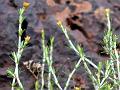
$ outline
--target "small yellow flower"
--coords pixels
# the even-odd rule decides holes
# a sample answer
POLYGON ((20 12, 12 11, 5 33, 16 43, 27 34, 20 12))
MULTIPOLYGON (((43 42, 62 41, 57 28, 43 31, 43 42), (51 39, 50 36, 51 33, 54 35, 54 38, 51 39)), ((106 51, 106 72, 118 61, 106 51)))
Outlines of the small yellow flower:
POLYGON ((110 9, 108 8, 105 9, 105 14, 108 15, 106 14, 110 14, 110 9))
POLYGON ((63 25, 62 24, 62 23, 59 19, 57 22, 58 27, 59 26, 63 25))
POLYGON ((30 36, 26 36, 25 38, 25 42, 28 43, 30 40, 30 36))
POLYGON ((30 3, 28 2, 23 2, 23 6, 26 10, 30 5, 30 3))
POLYGON ((74 90, 81 90, 81 88, 79 87, 75 87, 74 90))

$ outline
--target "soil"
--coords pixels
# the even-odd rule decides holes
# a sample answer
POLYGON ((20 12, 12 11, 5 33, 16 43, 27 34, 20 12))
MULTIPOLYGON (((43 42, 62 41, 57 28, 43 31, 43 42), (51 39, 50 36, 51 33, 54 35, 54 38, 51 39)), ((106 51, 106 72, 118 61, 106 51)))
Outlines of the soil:
MULTIPOLYGON (((41 30, 44 29, 45 31, 46 44, 49 45, 50 37, 53 36, 55 37, 54 50, 53 55, 54 61, 53 65, 56 70, 56 73, 59 79, 59 81, 62 87, 64 87, 65 82, 70 72, 72 71, 75 64, 79 59, 79 58, 74 51, 69 48, 68 47, 68 43, 64 35, 60 29, 57 25, 57 20, 61 20, 67 29, 69 33, 70 37, 74 44, 80 44, 84 49, 84 51, 87 57, 91 59, 93 62, 97 64, 99 60, 105 60, 108 56, 104 53, 100 53, 104 51, 102 47, 103 47, 102 41, 104 33, 106 29, 106 19, 104 13, 105 8, 110 8, 111 10, 112 25, 115 34, 119 35, 120 31, 120 0, 24 0, 29 2, 30 2, 30 7, 26 10, 25 15, 25 19, 22 28, 26 29, 25 34, 23 37, 26 35, 30 35, 31 39, 29 46, 26 48, 22 56, 22 58, 20 64, 20 78, 25 88, 25 90, 35 90, 34 88, 34 84, 36 79, 32 72, 29 71, 24 63, 33 60, 34 63, 42 63, 42 59, 41 36, 41 30)), ((18 22, 18 9, 22 7, 23 0, 0 0, 0 84, 0 90, 10 90, 12 79, 6 75, 6 70, 9 68, 14 67, 14 63, 11 59, 10 56, 11 52, 16 51, 17 49, 17 44, 18 36, 17 38, 18 22)), ((83 88, 83 90, 94 90, 92 83, 86 71, 83 67, 82 62, 81 65, 72 78, 68 90, 73 90, 74 86, 79 86, 83 88)), ((118 39, 118 49, 120 49, 120 44, 119 46, 120 39, 118 39)), ((57 86, 54 85, 54 90, 58 90, 57 86)), ((46 70, 46 76, 47 74, 47 68, 46 70)), ((47 90, 47 86, 45 86, 46 90, 47 90)))

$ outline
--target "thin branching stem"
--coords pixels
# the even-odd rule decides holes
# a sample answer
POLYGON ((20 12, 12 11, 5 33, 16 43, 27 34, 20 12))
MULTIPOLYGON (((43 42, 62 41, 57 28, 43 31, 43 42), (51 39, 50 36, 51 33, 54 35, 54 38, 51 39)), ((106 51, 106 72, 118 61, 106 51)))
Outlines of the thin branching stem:
MULTIPOLYGON (((53 62, 52 60, 53 60, 52 56, 53 58, 53 48, 54 38, 51 38, 50 48, 49 53, 49 67, 51 67, 53 62)), ((52 85, 51 84, 51 77, 52 71, 51 73, 51 68, 49 68, 48 81, 48 90, 51 90, 52 85)))
POLYGON ((41 90, 44 90, 44 74, 45 62, 46 61, 45 58, 46 58, 45 51, 46 47, 45 49, 45 40, 44 31, 42 31, 42 43, 43 55, 43 60, 42 61, 44 62, 42 62, 41 75, 42 83, 41 90))
POLYGON ((23 11, 22 14, 20 11, 19 14, 20 14, 19 17, 19 23, 18 36, 18 49, 16 54, 14 55, 17 55, 13 57, 15 62, 15 70, 14 75, 16 76, 13 77, 12 86, 11 90, 14 90, 15 82, 16 79, 19 86, 22 90, 24 90, 23 86, 19 78, 19 69, 18 64, 19 66, 19 61, 20 61, 23 50, 21 38, 21 34, 20 34, 22 31, 22 25, 23 17, 24 9, 22 8, 23 9, 19 9, 23 11))
POLYGON ((73 75, 78 68, 82 60, 80 58, 79 60, 75 66, 73 70, 69 75, 69 76, 65 85, 64 90, 67 90, 68 87, 71 79, 73 75))

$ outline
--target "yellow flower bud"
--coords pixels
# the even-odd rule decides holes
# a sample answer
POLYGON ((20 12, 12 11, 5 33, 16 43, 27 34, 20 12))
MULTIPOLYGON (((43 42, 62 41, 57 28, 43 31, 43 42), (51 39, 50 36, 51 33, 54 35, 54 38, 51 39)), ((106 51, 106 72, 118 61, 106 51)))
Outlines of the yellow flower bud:
POLYGON ((26 10, 30 5, 30 3, 28 2, 23 2, 23 6, 26 10))
POLYGON ((108 8, 105 9, 105 14, 108 15, 106 14, 110 14, 110 9, 108 8))
POLYGON ((30 36, 26 36, 25 38, 25 42, 28 43, 30 40, 30 36))
POLYGON ((57 25, 60 26, 62 25, 62 23, 59 19, 59 21, 57 21, 57 25))
POLYGON ((79 87, 75 87, 74 90, 81 90, 81 88, 79 87))

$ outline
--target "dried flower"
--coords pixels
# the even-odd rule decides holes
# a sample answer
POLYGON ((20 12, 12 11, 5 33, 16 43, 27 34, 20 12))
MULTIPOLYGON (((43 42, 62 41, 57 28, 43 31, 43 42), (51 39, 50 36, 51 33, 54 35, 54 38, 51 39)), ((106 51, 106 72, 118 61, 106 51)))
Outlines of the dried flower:
POLYGON ((30 5, 30 3, 28 2, 23 2, 23 6, 26 10, 30 5))

